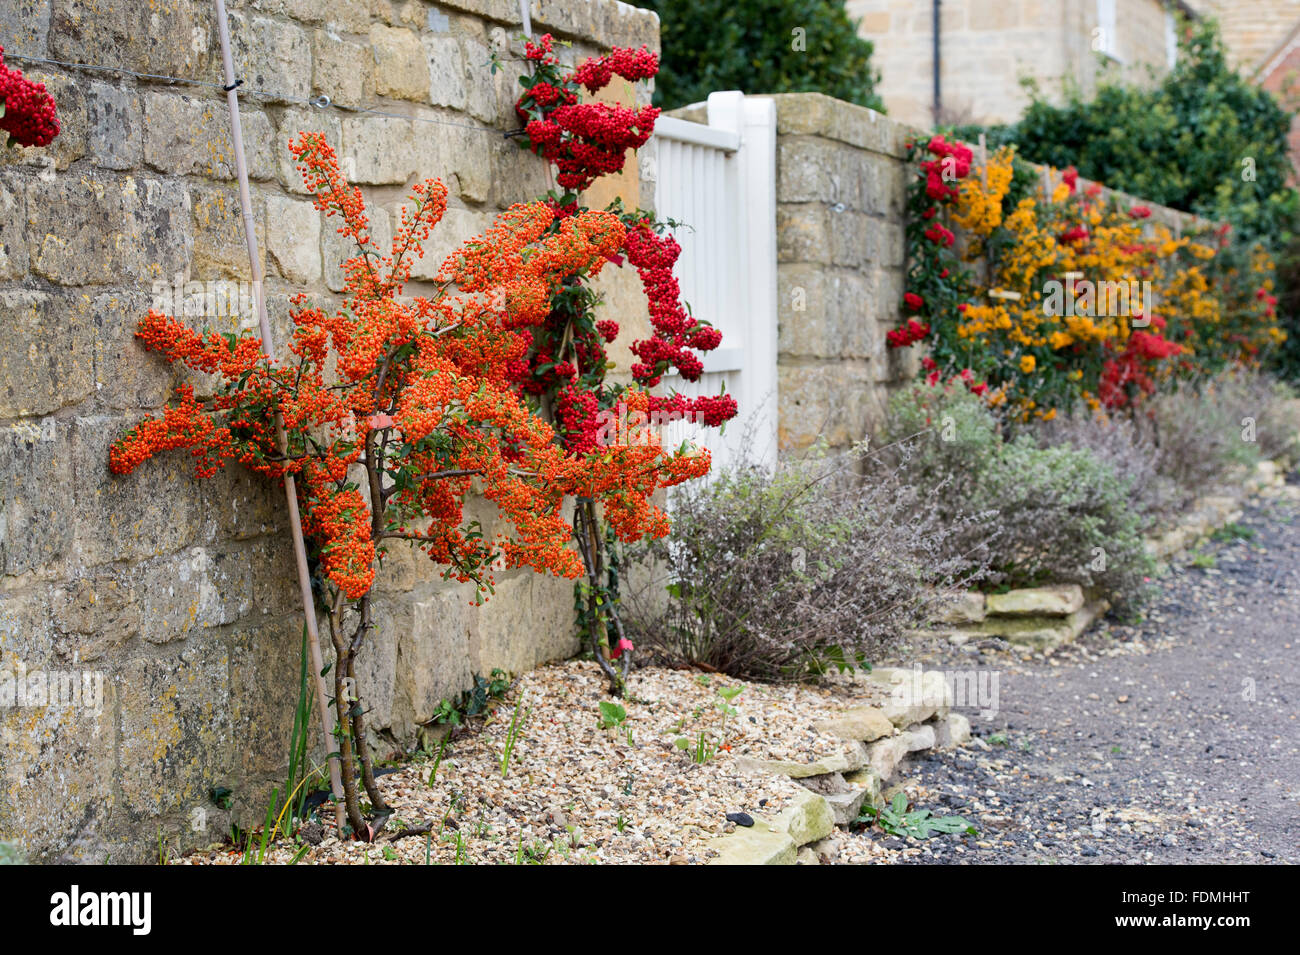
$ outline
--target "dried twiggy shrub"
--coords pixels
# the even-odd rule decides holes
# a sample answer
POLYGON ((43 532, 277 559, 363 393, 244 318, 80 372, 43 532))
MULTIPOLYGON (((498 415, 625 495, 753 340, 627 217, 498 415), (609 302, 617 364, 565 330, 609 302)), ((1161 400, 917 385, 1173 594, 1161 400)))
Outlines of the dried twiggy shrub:
POLYGON ((872 464, 866 481, 859 474, 858 454, 835 459, 820 454, 781 465, 774 473, 750 464, 722 473, 708 486, 683 488, 672 497, 673 533, 669 539, 640 547, 628 556, 642 567, 642 585, 624 594, 627 625, 637 646, 664 662, 700 664, 732 675, 778 681, 809 680, 835 666, 856 666, 881 654, 908 628, 924 620, 938 598, 934 589, 966 586, 983 571, 981 547, 958 553, 949 539, 968 531, 971 520, 945 524, 933 499, 904 480, 899 466, 872 464))

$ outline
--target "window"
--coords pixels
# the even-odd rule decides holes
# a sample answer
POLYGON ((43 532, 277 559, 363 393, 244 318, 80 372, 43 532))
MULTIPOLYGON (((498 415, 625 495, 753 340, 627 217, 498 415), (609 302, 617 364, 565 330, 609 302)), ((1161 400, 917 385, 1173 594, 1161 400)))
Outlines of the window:
POLYGON ((1177 29, 1177 19, 1172 9, 1167 8, 1164 15, 1165 35, 1167 66, 1171 70, 1176 66, 1178 52, 1177 29))
POLYGON ((1117 36, 1117 27, 1116 0, 1097 0, 1097 26, 1093 33, 1093 50, 1104 54, 1115 59, 1119 59, 1117 36))

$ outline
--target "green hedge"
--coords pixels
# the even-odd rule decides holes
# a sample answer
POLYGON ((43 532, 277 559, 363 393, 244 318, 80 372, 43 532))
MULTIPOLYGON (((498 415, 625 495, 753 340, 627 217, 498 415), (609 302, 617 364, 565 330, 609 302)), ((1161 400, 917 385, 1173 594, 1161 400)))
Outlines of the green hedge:
POLYGON ((669 109, 704 100, 713 91, 738 90, 753 94, 799 92, 819 92, 856 104, 883 109, 873 89, 879 75, 871 68, 872 43, 859 37, 841 2, 827 0, 634 0, 635 5, 658 12, 661 22, 661 70, 656 78, 655 103, 669 109))

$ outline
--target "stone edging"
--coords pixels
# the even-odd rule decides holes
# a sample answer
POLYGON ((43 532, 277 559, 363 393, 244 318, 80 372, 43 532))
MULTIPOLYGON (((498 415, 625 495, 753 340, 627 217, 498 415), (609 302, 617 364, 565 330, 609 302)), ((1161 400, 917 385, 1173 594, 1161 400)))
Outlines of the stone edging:
POLYGON ((884 790, 910 753, 961 746, 970 739, 970 722, 964 715, 951 711, 952 691, 941 672, 887 668, 853 674, 853 680, 889 686, 891 698, 882 706, 858 706, 813 725, 818 734, 841 741, 840 751, 810 763, 766 760, 736 755, 736 766, 747 773, 786 775, 805 789, 786 810, 775 816, 754 815, 755 824, 712 839, 711 847, 720 853, 709 865, 782 865, 818 863, 818 844, 832 835, 835 826, 847 826, 857 818, 863 805, 881 806, 885 798, 884 790))
MULTIPOLYGON (((1110 608, 1106 601, 1092 598, 1077 584, 1011 590, 1005 593, 986 595, 975 591, 961 592, 931 619, 932 628, 911 632, 916 635, 943 636, 957 646, 980 637, 1000 637, 1015 646, 1031 650, 1050 651, 1077 638, 1110 608)), ((1254 474, 1241 480, 1240 493, 1202 497, 1195 501, 1178 526, 1145 541, 1147 553, 1163 564, 1170 558, 1199 544, 1215 531, 1241 518, 1243 502, 1252 496, 1300 498, 1300 486, 1291 490, 1285 482, 1286 461, 1263 461, 1258 463, 1254 474)))

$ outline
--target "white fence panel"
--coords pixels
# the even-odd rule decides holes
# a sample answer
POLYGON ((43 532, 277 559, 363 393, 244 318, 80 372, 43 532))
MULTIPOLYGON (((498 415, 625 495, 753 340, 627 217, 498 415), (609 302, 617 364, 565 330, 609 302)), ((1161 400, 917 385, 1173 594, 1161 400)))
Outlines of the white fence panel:
POLYGON ((675 375, 665 377, 665 385, 689 397, 725 391, 737 400, 739 412, 725 431, 682 422, 664 430, 665 445, 687 439, 710 448, 716 469, 743 457, 752 462, 774 465, 777 455, 777 354, 775 200, 775 107, 771 100, 747 98, 737 91, 710 94, 707 125, 662 116, 656 124, 657 158, 656 210, 660 218, 682 223, 673 233, 682 248, 676 271, 684 299, 694 315, 709 322, 723 334, 721 347, 703 356, 705 372, 697 382, 688 382, 675 375))

